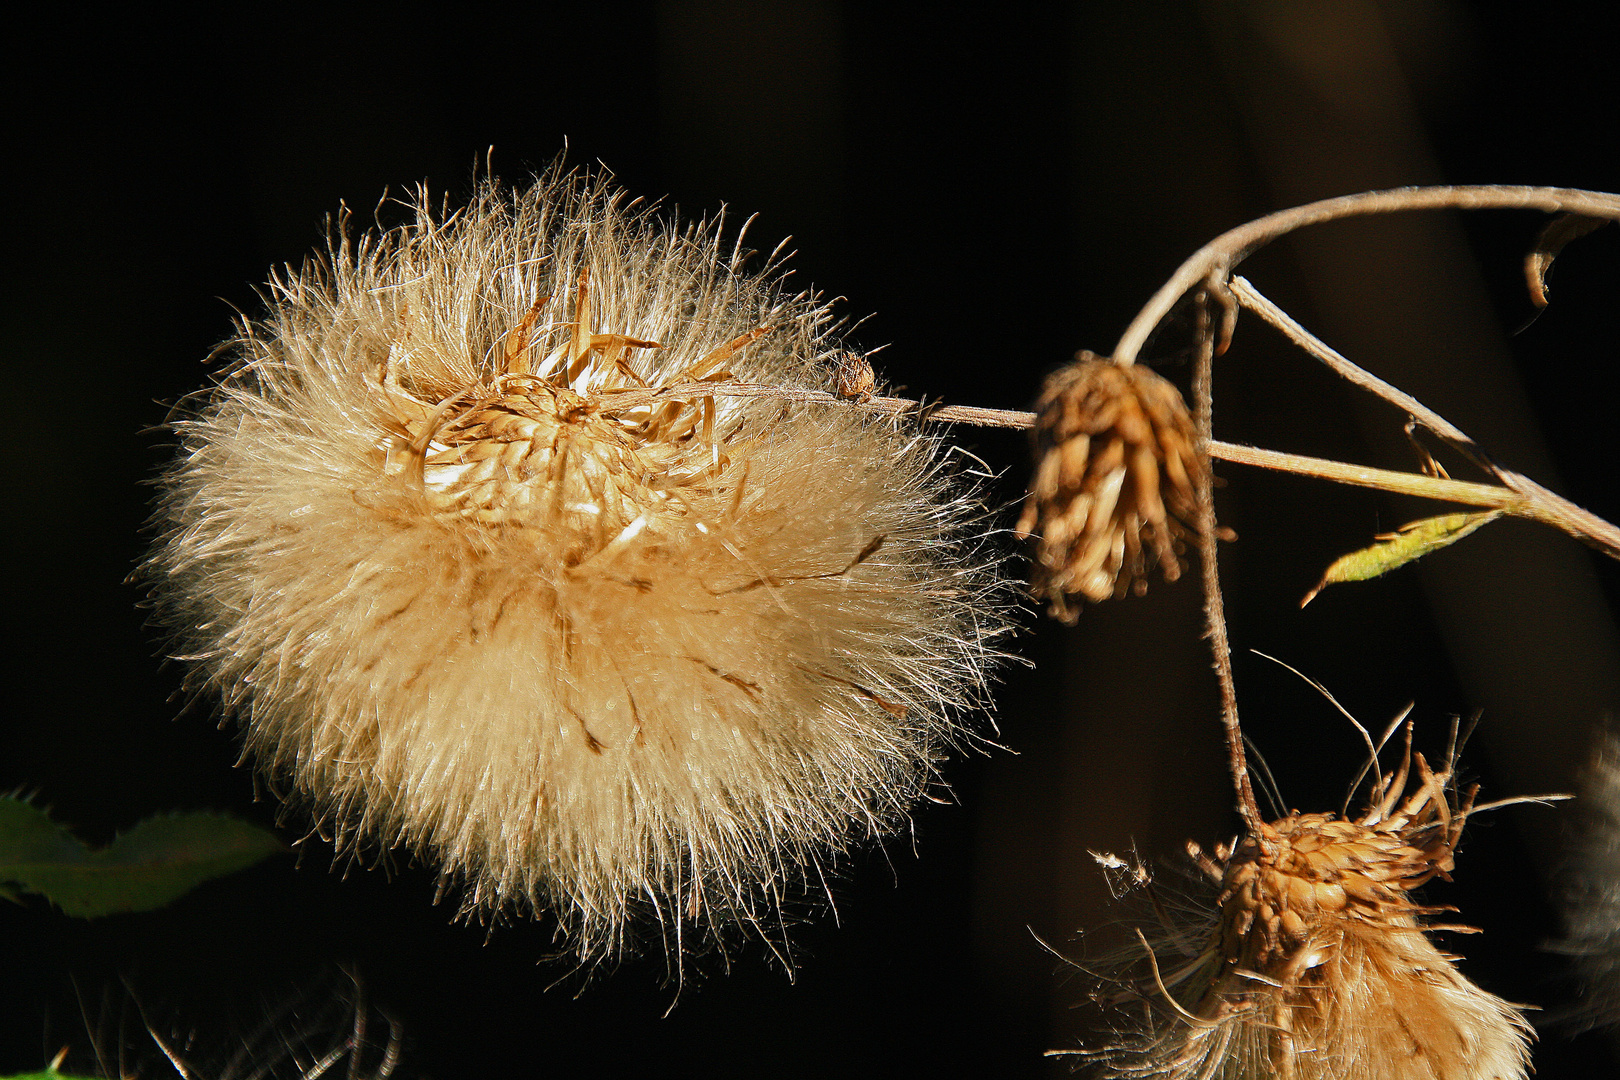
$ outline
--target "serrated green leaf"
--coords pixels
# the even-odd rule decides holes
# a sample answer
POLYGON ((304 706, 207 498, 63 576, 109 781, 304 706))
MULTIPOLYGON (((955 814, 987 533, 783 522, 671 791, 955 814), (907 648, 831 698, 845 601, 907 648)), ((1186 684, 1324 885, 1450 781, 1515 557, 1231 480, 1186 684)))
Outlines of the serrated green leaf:
POLYGON ((17 798, 0 799, 0 881, 44 895, 67 914, 85 918, 161 907, 208 879, 244 869, 285 847, 268 831, 231 817, 207 813, 176 814, 145 819, 105 848, 91 851, 41 810, 17 798))
MULTIPOLYGON (((50 819, 45 810, 15 796, 0 797, 0 868, 15 863, 56 861, 78 857, 84 853, 84 846, 63 827, 50 819)), ((8 880, 0 872, 0 880, 8 880)))
POLYGON ((1443 515, 1409 523, 1393 533, 1379 535, 1374 545, 1339 558, 1330 565, 1321 580, 1300 602, 1303 608, 1329 584, 1371 579, 1458 541, 1502 514, 1501 509, 1443 515))

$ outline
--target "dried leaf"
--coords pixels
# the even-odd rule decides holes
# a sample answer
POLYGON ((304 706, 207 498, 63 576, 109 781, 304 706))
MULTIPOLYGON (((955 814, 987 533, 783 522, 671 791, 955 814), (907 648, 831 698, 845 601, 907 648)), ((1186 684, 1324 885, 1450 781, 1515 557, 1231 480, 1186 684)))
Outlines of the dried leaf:
POLYGON ((1502 514, 1501 509, 1442 515, 1409 523, 1395 532, 1377 536, 1378 543, 1335 560, 1329 567, 1321 580, 1301 601, 1302 609, 1328 584, 1371 579, 1458 541, 1502 514))
POLYGON ((69 916, 88 917, 154 909, 174 900, 205 880, 242 870, 285 847, 272 833, 236 818, 210 813, 187 813, 147 818, 100 850, 90 850, 39 808, 17 798, 0 798, 0 881, 46 896, 69 916))
POLYGON ((1608 223, 1610 219, 1584 216, 1577 214, 1565 214, 1556 218, 1543 229, 1534 247, 1527 255, 1525 261, 1525 273, 1532 300, 1538 309, 1548 305, 1545 277, 1556 257, 1568 243, 1608 223))

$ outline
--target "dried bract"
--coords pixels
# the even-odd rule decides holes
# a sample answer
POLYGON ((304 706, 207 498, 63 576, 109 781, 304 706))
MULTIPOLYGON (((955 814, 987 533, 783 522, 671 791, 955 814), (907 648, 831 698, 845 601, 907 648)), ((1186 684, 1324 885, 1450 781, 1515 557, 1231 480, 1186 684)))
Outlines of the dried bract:
POLYGON ((1140 364, 1123 365, 1084 352, 1078 361, 1049 376, 1036 405, 1037 418, 1033 431, 1037 465, 1017 532, 1034 540, 1033 594, 1049 602, 1049 614, 1071 624, 1079 613, 1074 596, 1096 602, 1144 588, 1149 559, 1158 564, 1167 580, 1178 579, 1182 567, 1175 547, 1196 512, 1195 480, 1204 467, 1196 451, 1196 432, 1184 401, 1174 385, 1140 364))
POLYGON ((231 368, 175 425, 182 451, 162 481, 161 538, 147 567, 164 619, 193 662, 192 685, 218 692, 263 768, 309 801, 342 845, 406 845, 468 884, 468 908, 551 908, 582 959, 621 952, 631 915, 648 911, 674 942, 684 927, 774 921, 784 887, 860 839, 895 827, 931 779, 938 755, 963 737, 962 711, 979 707, 1010 597, 983 542, 983 509, 942 443, 910 421, 844 406, 707 390, 726 380, 825 392, 840 350, 823 302, 785 293, 711 222, 671 229, 600 182, 556 174, 521 192, 486 185, 468 208, 440 218, 420 199, 409 225, 354 240, 341 234, 328 255, 271 282, 265 319, 242 325, 231 368))
POLYGON ((1135 1002, 1150 1025, 1102 1055, 1105 1076, 1178 1080, 1232 1080, 1279 1077, 1297 1080, 1509 1080, 1526 1075, 1530 1029, 1515 1006, 1474 986, 1429 939, 1422 917, 1447 909, 1422 906, 1410 891, 1452 869, 1455 846, 1472 805, 1472 790, 1454 804, 1450 768, 1434 773, 1420 754, 1410 754, 1398 774, 1376 784, 1371 806, 1354 821, 1331 814, 1289 814, 1209 859, 1194 851, 1206 873, 1221 885, 1214 917, 1198 945, 1189 946, 1186 931, 1172 930, 1156 949, 1145 940, 1114 1003, 1135 1002))

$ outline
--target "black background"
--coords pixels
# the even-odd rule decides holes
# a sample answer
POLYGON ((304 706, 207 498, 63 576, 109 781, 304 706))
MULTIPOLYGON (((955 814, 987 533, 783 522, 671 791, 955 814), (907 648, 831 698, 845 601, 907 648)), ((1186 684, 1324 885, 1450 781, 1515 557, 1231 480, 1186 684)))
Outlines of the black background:
MULTIPOLYGON (((1620 14, 1558 3, 1203 1, 982 6, 966 16, 885 4, 696 2, 394 10, 242 4, 184 17, 162 11, 68 14, 6 28, 3 306, 5 574, 10 629, 0 788, 28 790, 95 842, 163 808, 217 808, 274 821, 206 702, 186 707, 125 579, 138 557, 166 406, 207 379, 204 360, 272 265, 302 260, 341 201, 362 211, 418 182, 459 197, 483 166, 514 183, 555 160, 609 167, 628 190, 696 215, 730 206, 764 249, 792 233, 796 279, 841 296, 889 381, 937 399, 1019 409, 1077 348, 1104 350, 1181 258, 1224 228, 1308 199, 1406 183, 1487 182, 1620 189, 1612 70, 1620 14)), ((659 957, 632 960, 587 984, 551 962, 545 925, 464 926, 409 861, 339 873, 322 843, 201 889, 161 913, 78 923, 34 902, 0 906, 0 1072, 36 1068, 62 1045, 87 1041, 75 1002, 128 978, 142 999, 208 1029, 350 967, 410 1033, 408 1075, 1048 1075, 1041 1051, 1078 1045, 1075 1004, 1086 992, 1034 938, 1080 956, 1075 930, 1109 919, 1088 847, 1173 856, 1186 836, 1209 844, 1234 832, 1192 580, 1085 614, 1074 631, 1029 618, 998 698, 1001 750, 950 765, 957 805, 921 806, 913 833, 842 868, 836 909, 797 929, 793 978, 757 944, 691 960, 678 1003, 659 957)), ((1499 524, 1419 567, 1296 605, 1329 560, 1421 512, 1415 502, 1225 466, 1221 514, 1241 535, 1225 560, 1235 647, 1272 653, 1320 680, 1370 726, 1415 699, 1421 742, 1443 741, 1449 715, 1485 711, 1467 762, 1492 797, 1569 789, 1591 734, 1620 698, 1615 565, 1530 525, 1499 524)), ((1608 229, 1572 248, 1554 276, 1554 306, 1532 325, 1516 265, 1539 223, 1529 214, 1336 225, 1264 253, 1245 269, 1262 288, 1357 361, 1414 391, 1507 460, 1610 519, 1620 515, 1611 381, 1620 238, 1608 229)), ((1452 885, 1430 891, 1487 933, 1444 940, 1484 986, 1511 999, 1555 1007, 1570 997, 1548 952, 1565 811, 1517 808, 1477 822, 1452 885)), ((1250 318, 1217 373, 1217 430, 1224 438, 1409 470, 1398 414, 1361 401, 1250 318)), ((1293 807, 1336 808, 1359 761, 1356 736, 1325 701, 1287 672, 1242 651, 1238 671, 1246 723, 1293 807)), ((1541 1077, 1600 1075, 1614 1067, 1604 1040, 1547 1035, 1537 1057, 1541 1077)), ((1005 476, 1000 497, 1015 500, 1027 471, 1022 436, 964 431, 960 437, 1005 476)), ((1170 322, 1147 353, 1185 381, 1186 324, 1170 322)))

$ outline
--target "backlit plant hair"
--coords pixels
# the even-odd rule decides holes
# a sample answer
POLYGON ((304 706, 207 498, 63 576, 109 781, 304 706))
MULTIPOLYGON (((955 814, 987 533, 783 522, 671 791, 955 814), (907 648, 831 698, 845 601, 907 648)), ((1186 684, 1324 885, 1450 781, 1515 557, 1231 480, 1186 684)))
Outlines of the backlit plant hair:
POLYGON ((146 1005, 127 981, 122 992, 104 991, 95 1015, 79 1000, 89 1046, 81 1050, 76 1039, 61 1050, 45 1070, 27 1076, 65 1080, 90 1077, 144 1080, 170 1076, 185 1080, 387 1080, 397 1074, 407 1044, 400 1024, 385 1010, 374 1007, 359 976, 334 974, 289 997, 263 1000, 244 1026, 233 1024, 221 1030, 217 1019, 209 1030, 179 1024, 176 1017, 161 1018, 167 1010, 146 1005))
POLYGON ((1570 1030, 1620 1027, 1620 738, 1610 729, 1600 733, 1580 788, 1579 823, 1563 878, 1560 898, 1567 930, 1556 948, 1572 958, 1578 999, 1558 1014, 1557 1019, 1570 1030))
POLYGON ((745 248, 722 242, 720 221, 668 225, 600 180, 555 171, 525 190, 483 184, 465 209, 437 214, 420 194, 404 226, 354 237, 341 220, 329 253, 271 279, 263 318, 242 322, 225 373, 173 420, 181 451, 161 481, 158 542, 146 566, 164 622, 190 665, 190 686, 217 694, 264 772, 310 806, 342 849, 406 846, 464 885, 466 909, 535 908, 556 915, 565 947, 584 960, 616 955, 633 944, 632 914, 647 913, 678 958, 686 929, 774 923, 793 882, 816 875, 851 844, 893 830, 935 777, 940 755, 970 737, 961 717, 980 708, 1010 606, 970 466, 911 413, 860 411, 833 392, 842 351, 825 301, 783 291, 775 258, 752 270, 745 248))

